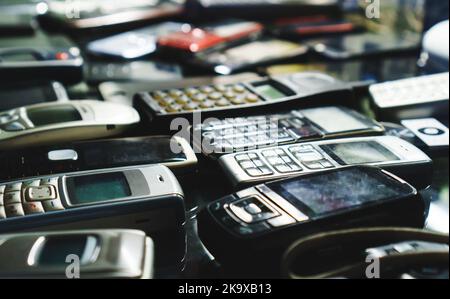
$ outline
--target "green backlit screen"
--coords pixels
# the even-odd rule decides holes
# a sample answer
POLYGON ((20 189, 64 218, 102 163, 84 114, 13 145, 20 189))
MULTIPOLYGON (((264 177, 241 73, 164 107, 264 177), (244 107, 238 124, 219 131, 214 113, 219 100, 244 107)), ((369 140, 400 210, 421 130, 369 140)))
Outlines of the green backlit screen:
POLYGON ((286 94, 283 93, 279 90, 273 86, 269 84, 265 84, 267 85, 263 85, 255 87, 255 89, 258 93, 264 97, 269 100, 275 100, 280 99, 286 97, 286 94))
POLYGON ((81 205, 109 201, 129 197, 131 196, 131 191, 128 183, 123 173, 112 173, 74 177, 67 179, 68 190, 70 198, 70 202, 74 205, 81 205))

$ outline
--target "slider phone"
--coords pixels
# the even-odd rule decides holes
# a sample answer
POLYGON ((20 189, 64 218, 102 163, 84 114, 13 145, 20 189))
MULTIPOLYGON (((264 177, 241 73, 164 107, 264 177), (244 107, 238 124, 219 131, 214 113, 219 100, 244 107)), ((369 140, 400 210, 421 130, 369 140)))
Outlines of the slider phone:
POLYGON ((116 57, 124 59, 136 59, 156 52, 157 48, 157 40, 159 36, 182 30, 183 23, 166 22, 161 24, 147 27, 119 34, 90 42, 87 46, 87 50, 92 54, 116 57))
POLYGON ((72 101, 65 103, 46 103, 23 107, 0 113, 0 150, 7 150, 22 148, 32 146, 55 144, 72 141, 93 139, 117 135, 123 132, 131 126, 139 123, 140 119, 139 115, 135 109, 127 106, 116 104, 90 100, 83 100, 81 101, 72 101))
POLYGON ((154 244, 152 239, 146 236, 144 232, 135 230, 110 229, 112 230, 82 230, 55 232, 42 232, 0 235, 0 279, 71 279, 75 278, 84 279, 152 279, 154 274, 154 244), (67 271, 68 266, 76 260, 80 261, 79 273, 67 271))
POLYGON ((384 133, 384 127, 375 121, 349 108, 337 106, 296 110, 287 113, 250 117, 232 118, 212 121, 193 128, 193 136, 201 135, 201 139, 196 141, 202 142, 195 145, 201 147, 205 156, 216 157, 224 154, 293 143, 301 143, 316 140, 369 135, 380 135, 384 133))
POLYGON ((360 165, 367 165, 380 167, 393 173, 404 179, 419 189, 427 188, 431 183, 433 168, 432 160, 424 153, 413 145, 397 137, 384 136, 376 137, 362 137, 341 139, 294 144, 250 151, 241 153, 225 155, 219 159, 219 163, 234 187, 246 186, 292 176, 300 176, 329 169, 338 169, 349 166, 360 165))
POLYGON ((214 257, 225 266, 236 266, 244 272, 247 266, 268 269, 272 266, 279 270, 282 253, 296 240, 310 235, 338 229, 380 226, 394 226, 423 228, 427 208, 424 200, 412 186, 395 176, 379 168, 358 166, 320 172, 270 183, 241 191, 209 204, 198 216, 198 227, 201 240, 214 257))
POLYGON ((155 164, 163 164, 178 174, 192 173, 197 163, 197 158, 192 148, 185 139, 167 136, 152 136, 150 137, 143 137, 112 139, 105 139, 98 141, 73 142, 57 146, 52 146, 33 148, 10 152, 0 153, 0 159, 2 166, 0 170, 0 180, 14 179, 26 177, 100 169, 155 164))
POLYGON ((0 87, 0 111, 3 111, 30 105, 48 102, 65 102, 69 101, 69 97, 65 88, 62 84, 56 81, 49 82, 28 82, 24 83, 10 84, 7 86, 0 87))
POLYGON ((82 73, 83 61, 78 48, 73 47, 69 49, 24 48, 4 48, 0 49, 0 79, 8 81, 27 80, 35 80, 39 77, 39 80, 56 80, 65 83, 76 83, 82 80, 82 73))
POLYGON ((139 229, 150 235, 155 241, 156 246, 164 253, 158 261, 162 266, 175 265, 180 266, 185 253, 185 233, 184 228, 185 218, 184 197, 183 192, 175 176, 167 167, 160 165, 149 166, 116 168, 38 177, 23 180, 0 183, 0 233, 10 233, 20 231, 55 231, 75 229, 95 229, 112 228, 139 229))
POLYGON ((448 116, 449 102, 449 72, 387 82, 371 85, 369 89, 372 99, 372 103, 375 111, 379 117, 385 120, 392 120, 414 118, 425 118, 435 116, 448 116))
POLYGON ((353 95, 351 85, 324 74, 316 72, 299 73, 262 78, 258 80, 244 82, 236 84, 232 84, 209 86, 193 86, 189 88, 143 92, 138 93, 135 98, 135 104, 147 112, 151 119, 160 120, 171 120, 178 117, 190 118, 195 112, 201 112, 202 117, 227 117, 240 116, 247 112, 256 113, 265 108, 269 110, 278 104, 284 106, 291 104, 298 107, 329 102, 335 102, 342 98, 349 102, 353 95))
POLYGON ((80 1, 74 4, 70 2, 50 0, 52 1, 47 1, 48 5, 48 12, 40 18, 41 23, 48 25, 63 27, 72 30, 85 30, 98 29, 108 27, 124 26, 133 23, 147 22, 156 21, 180 15, 183 10, 182 5, 178 1, 148 0, 138 0, 116 1, 112 4, 110 0, 100 0, 80 1))

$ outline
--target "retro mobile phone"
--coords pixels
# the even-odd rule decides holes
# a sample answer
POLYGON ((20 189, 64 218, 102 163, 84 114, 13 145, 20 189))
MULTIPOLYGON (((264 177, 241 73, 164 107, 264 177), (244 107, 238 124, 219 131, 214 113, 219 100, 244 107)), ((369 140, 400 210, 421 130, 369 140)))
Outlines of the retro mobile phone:
POLYGON ((228 47, 222 50, 213 51, 209 51, 197 54, 191 63, 210 69, 219 74, 227 75, 236 71, 252 67, 263 64, 294 58, 306 54, 309 49, 307 46, 287 41, 270 38, 265 38, 265 39, 253 41, 245 44, 232 47, 228 47))
POLYGON ((214 121, 197 126, 193 129, 195 137, 197 131, 201 136, 202 144, 207 144, 211 147, 212 153, 203 152, 208 156, 217 156, 222 154, 243 151, 249 148, 255 149, 285 144, 305 142, 315 140, 366 135, 380 135, 384 133, 384 126, 349 108, 337 106, 296 110, 286 113, 251 117, 233 118, 214 121))
POLYGON ((422 228, 424 224, 426 208, 425 202, 412 186, 395 176, 378 168, 357 166, 321 172, 274 182, 241 191, 209 204, 198 216, 199 235, 203 243, 216 258, 225 265, 231 264, 240 266, 257 263, 261 266, 261 258, 264 257, 264 267, 272 261, 279 261, 284 250, 297 239, 311 234, 338 229, 371 226, 401 226, 422 228))
POLYGON ((337 169, 348 166, 359 165, 368 165, 380 167, 401 177, 420 189, 430 186, 433 171, 432 160, 415 146, 397 137, 385 136, 377 136, 375 137, 364 137, 330 140, 288 145, 233 154, 223 156, 219 159, 219 163, 234 186, 244 186, 297 175, 304 175, 314 172, 330 169, 337 169))
MULTIPOLYGON (((6 13, 7 12, 0 11, 0 34, 3 36, 8 35, 12 35, 13 32, 15 36, 19 35, 33 35, 35 30, 34 16, 28 15, 14 15, 6 13)), ((4 9, 0 5, 0 10, 4 9)))
POLYGON ((144 232, 136 230, 78 230, 76 231, 50 232, 22 233, 18 234, 0 235, 0 278, 7 279, 47 279, 52 278, 67 279, 66 272, 67 265, 66 258, 76 254, 80 259, 80 279, 152 279, 154 274, 154 244, 152 239, 146 236, 144 232), (11 252, 15 253, 11 257, 11 252))
POLYGON ((32 148, 19 151, 0 153, 0 159, 2 166, 0 170, 0 181, 3 180, 44 175, 109 168, 155 164, 162 164, 179 173, 184 173, 193 168, 197 162, 197 158, 191 147, 185 139, 167 136, 145 137, 110 139, 95 141, 74 142, 58 146, 32 148))
POLYGON ((389 34, 369 33, 361 33, 323 39, 308 41, 307 45, 311 46, 316 52, 329 58, 334 59, 348 59, 354 57, 383 54, 388 52, 417 51, 420 47, 421 36, 417 34, 410 34, 398 35, 394 33, 389 34))
POLYGON ((0 232, 7 233, 23 231, 55 231, 75 229, 95 229, 112 228, 139 229, 152 236, 157 246, 164 246, 169 243, 173 245, 170 255, 176 257, 172 262, 179 263, 184 255, 185 251, 185 237, 184 226, 185 220, 184 197, 183 192, 177 180, 173 174, 167 167, 160 165, 131 167, 97 170, 31 178, 24 180, 0 183, 0 232))
POLYGON ((135 62, 121 63, 90 63, 86 69, 86 76, 85 80, 91 83, 95 83, 107 81, 170 81, 179 80, 183 78, 181 67, 179 65, 157 62, 151 62, 133 61, 135 62))
POLYGON ((16 149, 22 147, 52 144, 69 141, 84 140, 111 136, 116 135, 124 131, 129 127, 137 124, 141 120, 136 110, 130 107, 122 105, 98 101, 86 100, 81 101, 72 101, 65 103, 47 103, 32 105, 11 110, 0 113, 0 149, 16 149))
POLYGON ((147 27, 119 34, 90 42, 87 46, 87 50, 91 53, 97 55, 103 55, 116 57, 126 59, 133 59, 145 56, 154 53, 157 49, 157 43, 158 37, 174 32, 182 30, 183 23, 167 22, 160 24, 147 27))
POLYGON ((297 102, 297 107, 308 103, 307 99, 311 99, 315 96, 322 95, 321 99, 315 99, 316 106, 327 95, 332 95, 334 101, 344 95, 347 100, 353 96, 350 84, 342 82, 322 73, 310 72, 304 72, 286 75, 261 78, 260 80, 246 81, 236 84, 229 84, 213 86, 194 86, 190 88, 154 91, 138 93, 135 98, 135 105, 142 106, 152 119, 169 120, 178 117, 190 117, 195 112, 201 112, 203 117, 217 117, 222 116, 233 117, 233 113, 239 116, 247 110, 254 113, 277 104, 286 104, 297 102))
POLYGON ((335 0, 311 1, 313 0, 281 0, 277 1, 267 0, 242 0, 238 1, 232 0, 188 0, 186 4, 186 8, 190 15, 201 17, 206 15, 211 16, 222 16, 227 15, 245 17, 271 17, 288 16, 309 15, 321 13, 339 13, 340 9, 339 1, 335 0))
POLYGON ((179 15, 183 10, 181 5, 177 1, 147 0, 114 1, 112 4, 110 0, 89 0, 79 1, 75 4, 70 2, 53 0, 48 2, 48 13, 43 16, 44 20, 57 23, 74 30, 93 29, 111 26, 116 26, 139 22, 150 21, 155 21, 179 15), (68 19, 68 15, 73 17, 68 19))
POLYGON ((82 71, 83 61, 78 48, 73 47, 69 49, 17 48, 4 48, 0 49, 0 78, 7 81, 28 80, 36 80, 37 77, 41 80, 55 80, 71 83, 81 81, 82 77, 82 71))
POLYGON ((383 118, 392 119, 399 119, 427 117, 439 115, 448 116, 449 90, 449 72, 392 81, 371 85, 369 89, 372 98, 372 102, 376 112, 383 118))
POLYGON ((259 35, 262 33, 263 27, 260 23, 237 20, 233 20, 235 19, 207 25, 206 25, 201 28, 188 25, 184 25, 180 31, 161 36, 158 41, 159 46, 167 49, 176 50, 183 54, 190 54, 197 53, 222 45, 227 44, 229 45, 245 39, 250 39, 259 35))
POLYGON ((49 82, 33 82, 21 83, 0 87, 0 111, 10 110, 15 108, 46 102, 63 102, 70 101, 65 87, 61 83, 54 81, 49 82))

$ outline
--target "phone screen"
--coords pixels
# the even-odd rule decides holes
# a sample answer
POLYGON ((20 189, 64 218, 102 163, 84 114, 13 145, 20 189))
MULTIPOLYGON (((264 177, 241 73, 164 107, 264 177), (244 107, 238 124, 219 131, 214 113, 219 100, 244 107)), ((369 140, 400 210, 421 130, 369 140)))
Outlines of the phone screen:
POLYGON ((39 127, 44 126, 68 122, 81 121, 82 119, 81 115, 76 108, 70 105, 61 105, 53 107, 35 108, 27 109, 27 115, 29 119, 35 127, 39 127))
POLYGON ((100 174, 67 178, 67 182, 70 201, 73 205, 82 205, 108 201, 130 197, 132 193, 127 180, 124 174, 120 172, 114 173, 100 174))
POLYGON ((401 160, 395 154, 377 142, 372 141, 370 142, 360 142, 338 143, 332 143, 320 146, 324 151, 332 157, 340 164, 344 166, 351 165, 356 165, 372 163, 379 163, 397 161, 401 160))
POLYGON ((392 199, 404 194, 401 184, 394 184, 394 181, 389 180, 378 173, 365 171, 357 169, 350 169, 341 171, 335 172, 303 178, 298 178, 290 180, 268 184, 269 188, 275 191, 291 203, 302 211, 308 211, 311 217, 333 213, 362 206, 379 201, 383 201, 392 199))

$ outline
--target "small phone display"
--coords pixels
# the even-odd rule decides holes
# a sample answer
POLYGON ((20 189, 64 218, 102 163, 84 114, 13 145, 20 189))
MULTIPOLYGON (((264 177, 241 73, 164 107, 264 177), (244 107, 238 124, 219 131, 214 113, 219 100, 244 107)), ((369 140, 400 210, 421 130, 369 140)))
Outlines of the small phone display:
POLYGON ((69 190, 69 197, 72 205, 82 205, 113 200, 120 198, 126 198, 132 195, 129 185, 124 174, 122 173, 108 173, 108 174, 73 177, 69 177, 66 183, 72 187, 69 190))
POLYGON ((343 166, 350 165, 355 165, 373 163, 381 163, 397 161, 401 159, 384 146, 375 141, 371 142, 361 142, 339 143, 322 145, 321 148, 336 160, 340 164, 343 166))
POLYGON ((57 124, 63 123, 80 121, 82 120, 82 116, 78 110, 74 106, 70 105, 59 105, 61 106, 45 107, 38 107, 27 109, 26 113, 29 120, 33 123, 34 127, 39 127, 57 124))
POLYGON ((348 171, 336 172, 309 177, 301 180, 296 179, 268 184, 269 188, 276 192, 300 210, 311 217, 321 217, 331 213, 337 213, 346 210, 360 208, 365 205, 384 200, 390 200, 402 195, 407 195, 398 184, 393 184, 384 178, 379 177, 372 174, 358 170, 348 171))

